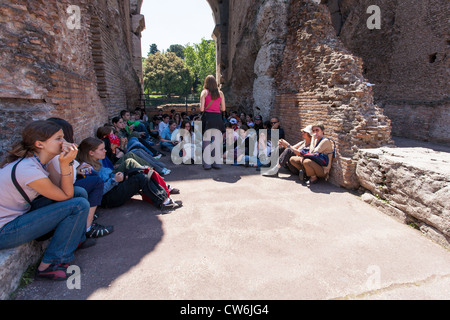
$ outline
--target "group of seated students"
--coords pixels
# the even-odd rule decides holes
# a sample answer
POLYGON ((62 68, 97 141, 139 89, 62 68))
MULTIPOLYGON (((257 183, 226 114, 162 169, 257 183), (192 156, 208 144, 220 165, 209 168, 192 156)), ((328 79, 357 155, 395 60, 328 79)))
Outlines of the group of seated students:
POLYGON ((114 226, 104 226, 97 223, 97 207, 112 208, 122 206, 135 195, 140 194, 142 199, 165 212, 182 207, 182 202, 173 200, 172 195, 181 193, 179 189, 174 188, 167 184, 162 176, 170 173, 161 162, 156 159, 159 155, 146 136, 127 128, 121 116, 110 124, 98 128, 96 137, 87 137, 78 146, 74 143, 73 128, 65 119, 55 118, 30 122, 22 132, 22 139, 13 145, 0 165, 0 182, 4 188, 0 196, 0 250, 12 248, 37 239, 51 239, 35 272, 36 277, 57 280, 66 280, 70 275, 67 271, 69 264, 74 258, 74 251, 94 245, 96 238, 112 234, 114 226))
MULTIPOLYGON (((143 114, 137 110, 133 115, 126 111, 113 118, 110 124, 105 124, 97 128, 95 137, 85 138, 78 147, 75 143, 73 127, 65 119, 55 118, 30 122, 23 131, 21 140, 12 146, 0 166, 0 183, 4 188, 0 196, 0 250, 11 248, 36 239, 51 239, 36 272, 36 277, 62 281, 69 277, 67 270, 76 250, 93 246, 96 238, 112 234, 114 226, 104 226, 97 223, 97 207, 112 208, 122 206, 136 194, 140 194, 143 200, 162 210, 173 210, 182 206, 182 202, 173 200, 171 195, 180 194, 179 190, 167 184, 163 176, 171 173, 159 159, 162 155, 155 147, 160 144, 161 150, 172 150, 175 145, 188 137, 173 133, 178 129, 185 129, 191 144, 184 148, 181 155, 184 160, 194 159, 198 154, 195 149, 202 137, 195 137, 193 127, 198 115, 194 113, 189 116, 180 113, 180 123, 166 114, 154 116, 153 121, 141 121, 143 114)), ((302 130, 303 140, 294 146, 287 142, 277 116, 264 124, 261 117, 245 117, 246 124, 242 124, 243 118, 232 112, 230 117, 225 117, 226 130, 223 134, 224 160, 230 157, 235 164, 256 162, 257 169, 271 164, 261 162, 261 152, 268 156, 273 152, 280 155, 276 164, 262 174, 266 176, 277 176, 281 167, 287 168, 309 184, 316 184, 319 178, 328 178, 334 153, 332 141, 325 137, 323 124, 319 123, 308 126, 302 130), (271 129, 277 129, 279 138, 274 149, 270 146, 271 129), (248 142, 253 134, 258 146, 252 151, 248 142), (262 128, 269 131, 259 132, 262 128), (238 155, 238 150, 245 151, 238 155), (232 155, 227 154, 231 149, 232 155)))
POLYGON ((328 178, 331 169, 332 161, 335 155, 335 149, 334 142, 329 138, 325 137, 325 126, 320 122, 307 126, 301 130, 302 136, 302 140, 293 146, 285 140, 285 134, 280 125, 280 121, 278 117, 272 117, 270 121, 262 122, 262 116, 256 116, 254 124, 251 116, 241 113, 239 117, 237 112, 232 112, 230 117, 225 122, 226 131, 223 135, 224 145, 224 161, 230 157, 234 160, 234 164, 243 164, 246 166, 257 167, 257 171, 262 167, 272 167, 261 175, 273 177, 278 176, 279 169, 283 167, 287 169, 292 173, 299 176, 300 180, 309 186, 318 183, 319 178, 328 178), (270 157, 273 152, 277 153, 279 156, 276 164, 267 163, 263 164, 260 160, 270 157), (278 142, 272 147, 271 131, 278 128, 278 142), (267 129, 267 133, 260 132, 260 129, 267 129), (256 143, 251 144, 252 137, 256 143), (242 124, 245 119, 248 124, 242 124), (232 148, 228 147, 233 144, 232 148), (255 129, 254 131, 248 129, 255 129))

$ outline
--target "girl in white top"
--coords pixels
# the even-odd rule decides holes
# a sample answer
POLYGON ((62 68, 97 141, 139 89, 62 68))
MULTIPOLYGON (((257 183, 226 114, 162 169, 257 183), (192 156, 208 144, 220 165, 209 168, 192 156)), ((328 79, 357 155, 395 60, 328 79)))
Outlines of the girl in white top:
POLYGON ((38 238, 54 230, 53 236, 36 271, 36 276, 46 278, 61 280, 65 279, 69 276, 67 273, 68 263, 74 259, 74 252, 85 239, 85 232, 87 217, 89 210, 89 202, 83 197, 74 197, 73 174, 72 164, 77 154, 77 145, 65 143, 63 132, 59 126, 48 121, 36 121, 29 124, 22 132, 22 140, 13 146, 5 160, 0 167, 0 184, 3 188, 0 194, 0 250, 15 247, 38 238), (61 173, 61 186, 55 186, 48 177, 47 163, 58 154, 61 173), (39 201, 33 201, 40 195, 48 199, 52 203, 39 207, 33 206, 39 201), (17 187, 13 181, 13 177, 17 182, 17 187))

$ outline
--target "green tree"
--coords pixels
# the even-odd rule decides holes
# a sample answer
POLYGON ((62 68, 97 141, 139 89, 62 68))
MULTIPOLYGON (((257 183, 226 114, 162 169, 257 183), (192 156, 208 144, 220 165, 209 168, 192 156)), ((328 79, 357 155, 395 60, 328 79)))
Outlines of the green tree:
POLYGON ((198 87, 203 85, 204 78, 209 75, 216 75, 216 53, 215 42, 212 40, 206 40, 202 38, 201 42, 192 46, 188 44, 185 48, 185 60, 186 64, 194 76, 194 83, 193 87, 201 91, 198 87))
POLYGON ((145 61, 143 73, 144 73, 144 87, 146 92, 151 93, 155 92, 169 96, 174 95, 185 95, 191 92, 193 78, 190 71, 187 67, 182 59, 178 57, 172 52, 164 53, 156 52, 155 54, 149 55, 145 61))
POLYGON ((156 44, 151 44, 150 46, 149 55, 152 55, 159 51, 156 44))
POLYGON ((171 45, 167 51, 168 52, 172 52, 176 54, 179 58, 184 59, 185 57, 184 55, 185 47, 181 45, 177 44, 173 45, 171 45))

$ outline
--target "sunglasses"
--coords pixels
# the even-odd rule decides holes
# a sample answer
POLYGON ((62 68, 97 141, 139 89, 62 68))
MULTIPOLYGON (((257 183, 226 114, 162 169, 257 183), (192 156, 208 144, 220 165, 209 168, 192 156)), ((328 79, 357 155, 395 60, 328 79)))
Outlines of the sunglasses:
POLYGON ((277 121, 275 122, 271 122, 271 124, 274 124, 279 123, 277 121))

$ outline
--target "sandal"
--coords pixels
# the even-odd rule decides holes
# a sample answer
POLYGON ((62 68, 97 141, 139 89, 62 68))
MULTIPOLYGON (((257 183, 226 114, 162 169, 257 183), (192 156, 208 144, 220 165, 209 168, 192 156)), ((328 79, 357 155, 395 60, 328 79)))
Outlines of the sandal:
POLYGON ((40 270, 36 268, 35 277, 38 278, 53 280, 60 281, 67 280, 69 276, 67 273, 67 269, 69 265, 65 263, 54 263, 49 265, 49 267, 42 271, 38 271, 40 270))
POLYGON ((97 238, 105 236, 110 234, 113 232, 114 228, 113 226, 106 226, 100 225, 96 223, 93 223, 91 226, 90 230, 87 232, 86 233, 86 237, 89 238, 97 238))

